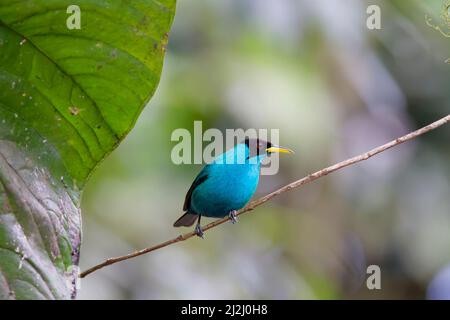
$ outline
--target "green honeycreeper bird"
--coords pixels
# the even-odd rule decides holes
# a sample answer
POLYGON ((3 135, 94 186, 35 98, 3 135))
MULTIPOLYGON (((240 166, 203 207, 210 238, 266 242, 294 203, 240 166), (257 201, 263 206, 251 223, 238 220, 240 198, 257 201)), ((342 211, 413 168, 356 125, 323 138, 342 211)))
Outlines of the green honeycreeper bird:
POLYGON ((201 228, 200 221, 202 216, 217 218, 222 218, 228 215, 232 223, 236 222, 236 212, 247 204, 255 192, 259 181, 261 163, 263 159, 273 153, 294 153, 289 149, 273 145, 269 142, 259 139, 251 139, 247 138, 243 143, 238 144, 233 148, 218 156, 209 164, 205 165, 192 184, 186 195, 183 210, 186 212, 174 223, 174 227, 187 226, 192 226, 197 219, 195 232, 199 237, 203 237, 203 232, 201 228))

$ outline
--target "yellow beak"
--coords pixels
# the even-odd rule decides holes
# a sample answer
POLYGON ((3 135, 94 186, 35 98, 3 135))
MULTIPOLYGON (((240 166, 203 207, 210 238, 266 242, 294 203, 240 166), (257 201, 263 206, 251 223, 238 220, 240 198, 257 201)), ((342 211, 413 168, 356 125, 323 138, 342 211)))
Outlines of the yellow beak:
POLYGON ((271 147, 266 149, 266 152, 271 153, 287 153, 292 154, 295 152, 290 149, 286 148, 285 148, 278 146, 273 146, 271 147))

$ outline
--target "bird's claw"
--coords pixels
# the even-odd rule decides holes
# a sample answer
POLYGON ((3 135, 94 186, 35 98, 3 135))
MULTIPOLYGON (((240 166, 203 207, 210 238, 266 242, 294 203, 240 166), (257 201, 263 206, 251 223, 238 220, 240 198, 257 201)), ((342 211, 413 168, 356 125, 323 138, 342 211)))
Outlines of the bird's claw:
POLYGON ((204 233, 202 229, 200 224, 198 224, 200 223, 196 224, 195 230, 195 234, 199 237, 203 239, 204 239, 204 233))
POLYGON ((237 211, 235 210, 233 210, 229 212, 229 217, 231 221, 232 224, 234 224, 238 221, 237 216, 237 211))

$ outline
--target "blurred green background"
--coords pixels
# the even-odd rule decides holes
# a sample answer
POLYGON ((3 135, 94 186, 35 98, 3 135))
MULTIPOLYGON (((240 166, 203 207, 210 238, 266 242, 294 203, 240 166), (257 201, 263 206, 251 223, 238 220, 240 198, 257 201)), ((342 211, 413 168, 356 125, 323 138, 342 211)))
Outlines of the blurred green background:
MULTIPOLYGON (((444 62, 450 55, 450 39, 426 24, 427 19, 450 33, 443 16, 445 0, 366 1, 354 0, 213 0, 209 1, 179 0, 160 86, 129 135, 116 151, 103 162, 88 184, 83 200, 83 221, 84 237, 80 268, 85 269, 105 259, 158 243, 192 229, 176 229, 171 226, 181 214, 185 194, 201 165, 174 165, 170 159, 172 131, 178 128, 193 130, 193 120, 203 120, 203 128, 280 128, 280 144, 296 150, 295 156, 282 156, 280 172, 275 176, 262 177, 256 196, 260 196, 323 167, 367 150, 446 115, 450 109, 450 65, 444 62), (381 7, 381 30, 367 30, 366 9, 370 3, 381 7)), ((240 219, 237 225, 226 224, 206 233, 206 240, 194 238, 141 257, 103 269, 82 280, 78 299, 201 299, 307 299, 450 298, 450 127, 446 126, 367 161, 345 169, 302 188, 282 195, 240 219), (372 263, 381 267, 381 290, 367 290, 366 285, 366 267, 372 263)))

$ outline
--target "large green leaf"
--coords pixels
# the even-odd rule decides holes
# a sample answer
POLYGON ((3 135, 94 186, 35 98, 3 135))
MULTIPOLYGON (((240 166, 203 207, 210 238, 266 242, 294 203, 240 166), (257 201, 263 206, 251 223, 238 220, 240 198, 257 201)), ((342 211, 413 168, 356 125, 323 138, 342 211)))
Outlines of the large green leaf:
POLYGON ((159 81, 168 34, 175 10, 175 0, 0 0, 0 298, 60 299, 74 297, 81 232, 79 202, 82 189, 91 172, 105 156, 113 150, 133 126, 142 109, 153 94, 159 81), (81 10, 81 29, 68 30, 66 20, 72 15, 67 13, 68 5, 77 4, 81 10))

